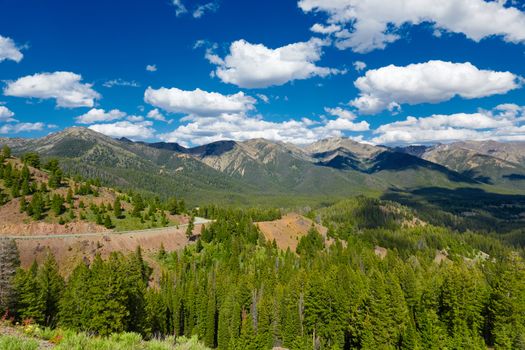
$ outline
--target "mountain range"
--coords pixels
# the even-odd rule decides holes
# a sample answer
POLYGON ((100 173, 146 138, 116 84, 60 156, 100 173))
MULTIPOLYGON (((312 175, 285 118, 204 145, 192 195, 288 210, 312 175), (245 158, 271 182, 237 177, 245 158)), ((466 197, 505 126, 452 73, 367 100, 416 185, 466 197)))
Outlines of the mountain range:
POLYGON ((104 182, 125 189, 130 188, 165 196, 180 196, 195 204, 204 199, 221 202, 259 204, 271 202, 275 199, 284 200, 284 205, 306 199, 323 200, 361 194, 379 194, 394 190, 398 191, 434 187, 451 189, 462 188, 474 188, 489 192, 506 193, 525 193, 525 143, 465 142, 431 146, 412 146, 397 148, 360 143, 347 138, 330 138, 300 147, 291 144, 260 139, 241 141, 220 141, 192 148, 184 147, 176 143, 156 143, 134 142, 126 138, 114 139, 86 128, 74 127, 37 139, 0 138, 0 143, 9 145, 14 153, 37 152, 42 156, 59 158, 64 168, 70 173, 99 178, 104 182))

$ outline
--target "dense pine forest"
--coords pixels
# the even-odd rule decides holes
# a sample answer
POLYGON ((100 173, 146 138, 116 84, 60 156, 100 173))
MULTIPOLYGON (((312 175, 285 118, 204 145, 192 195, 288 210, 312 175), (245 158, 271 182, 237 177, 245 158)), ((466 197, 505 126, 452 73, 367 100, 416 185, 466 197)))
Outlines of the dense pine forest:
POLYGON ((293 349, 463 349, 525 349, 525 265, 522 251, 489 236, 472 233, 456 233, 444 228, 428 225, 410 225, 412 214, 396 204, 390 212, 380 209, 391 204, 364 198, 359 198, 309 214, 331 226, 326 238, 314 229, 301 239, 296 252, 279 250, 274 243, 265 240, 254 221, 258 216, 271 217, 275 211, 204 209, 217 220, 204 228, 193 244, 178 252, 170 252, 160 249, 154 259, 161 265, 161 275, 155 279, 139 248, 129 256, 114 252, 107 260, 97 257, 90 263, 80 263, 65 280, 59 273, 57 264, 51 255, 40 265, 35 263, 27 270, 17 269, 16 246, 11 245, 11 254, 3 254, 2 275, 13 275, 12 280, 2 278, 1 293, 9 296, 1 307, 7 318, 19 323, 30 320, 44 327, 61 328, 101 335, 123 332, 137 332, 147 339, 169 336, 197 336, 207 347, 222 349, 270 349, 277 346, 293 349))

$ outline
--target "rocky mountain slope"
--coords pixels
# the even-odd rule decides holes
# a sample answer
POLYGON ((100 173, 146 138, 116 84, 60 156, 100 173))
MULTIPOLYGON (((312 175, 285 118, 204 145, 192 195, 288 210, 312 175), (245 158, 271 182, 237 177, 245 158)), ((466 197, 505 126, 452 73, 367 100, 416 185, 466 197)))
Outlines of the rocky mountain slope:
POLYGON ((450 169, 481 182, 495 185, 506 188, 523 190, 525 187, 525 143, 521 142, 513 142, 503 143, 492 141, 469 141, 467 142, 459 142, 448 144, 438 145, 426 148, 419 156, 423 159, 445 166, 450 169))
POLYGON ((188 155, 167 150, 154 148, 142 143, 134 143, 127 140, 116 140, 86 128, 74 127, 47 136, 39 139, 0 139, 0 144, 6 144, 10 146, 15 154, 22 154, 29 151, 37 152, 44 158, 59 158, 64 171, 92 178, 100 178, 104 183, 123 188, 132 188, 154 193, 161 193, 164 197, 190 192, 198 196, 203 193, 223 192, 228 190, 234 192, 243 190, 244 186, 188 155))
MULTIPOLYGON (((379 194, 392 189, 408 189, 434 186, 448 188, 489 186, 490 182, 473 175, 461 167, 453 166, 451 153, 442 153, 440 146, 425 149, 415 148, 411 151, 395 149, 356 142, 346 138, 334 138, 320 141, 303 147, 260 139, 241 141, 221 141, 193 148, 187 148, 175 143, 155 143, 133 142, 127 139, 116 140, 85 128, 74 127, 36 140, 22 139, 0 139, 0 144, 9 144, 15 153, 21 154, 28 151, 36 151, 44 157, 58 157, 66 170, 94 178, 99 178, 105 183, 125 188, 134 188, 166 196, 172 195, 183 196, 191 203, 197 203, 203 199, 237 203, 260 203, 272 201, 276 198, 291 200, 298 198, 328 198, 371 193, 379 194)), ((520 158, 515 148, 505 146, 501 152, 506 152, 506 159, 497 160, 505 164, 520 158)), ((493 154, 493 148, 484 147, 485 152, 493 154)), ((475 152, 473 145, 467 152, 475 152)))

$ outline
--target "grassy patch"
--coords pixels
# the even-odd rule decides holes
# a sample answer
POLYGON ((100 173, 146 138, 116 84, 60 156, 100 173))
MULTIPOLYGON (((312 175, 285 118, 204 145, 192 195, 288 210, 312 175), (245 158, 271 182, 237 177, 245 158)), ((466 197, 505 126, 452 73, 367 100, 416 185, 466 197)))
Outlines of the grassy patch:
POLYGON ((34 350, 38 349, 39 344, 36 340, 17 337, 16 336, 0 335, 0 349, 5 350, 34 350))
POLYGON ((208 348, 198 342, 197 337, 190 338, 190 339, 182 337, 177 338, 173 337, 168 337, 162 340, 155 340, 145 341, 139 334, 133 333, 126 333, 114 334, 108 337, 92 337, 84 333, 65 332, 63 340, 55 347, 55 350, 207 350, 208 348))

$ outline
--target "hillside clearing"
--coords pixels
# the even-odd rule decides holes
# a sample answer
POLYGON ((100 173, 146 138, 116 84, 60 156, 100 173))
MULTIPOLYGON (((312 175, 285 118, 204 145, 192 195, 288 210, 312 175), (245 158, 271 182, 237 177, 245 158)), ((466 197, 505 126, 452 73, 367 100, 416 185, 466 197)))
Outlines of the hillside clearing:
POLYGON ((311 220, 305 217, 295 213, 290 213, 278 220, 261 222, 257 223, 259 228, 267 240, 271 241, 275 240, 277 245, 281 249, 285 250, 289 247, 291 251, 295 251, 301 238, 307 234, 313 224, 318 232, 326 239, 327 228, 323 226, 316 224, 311 220))

